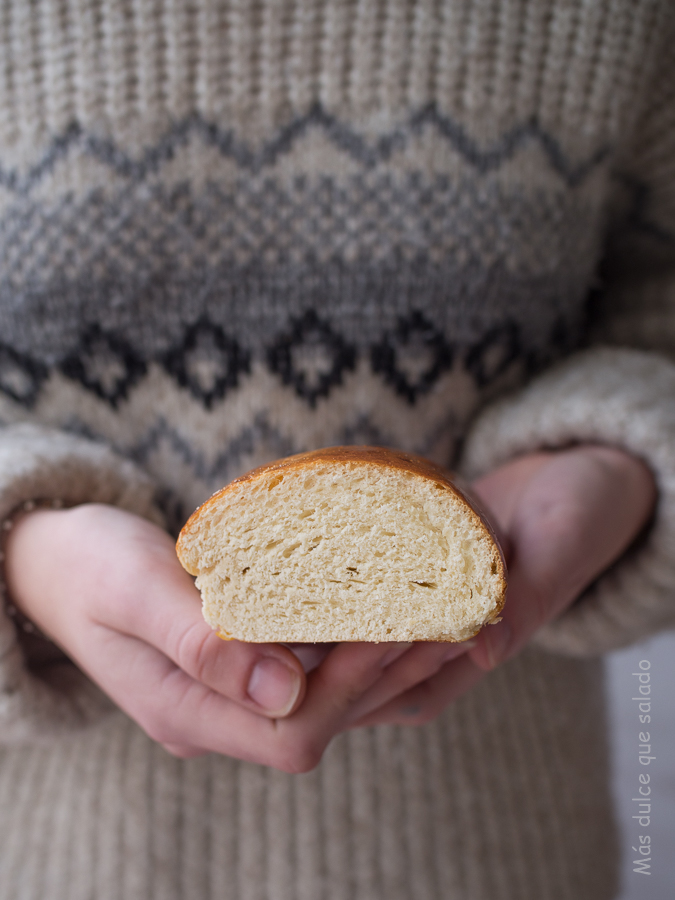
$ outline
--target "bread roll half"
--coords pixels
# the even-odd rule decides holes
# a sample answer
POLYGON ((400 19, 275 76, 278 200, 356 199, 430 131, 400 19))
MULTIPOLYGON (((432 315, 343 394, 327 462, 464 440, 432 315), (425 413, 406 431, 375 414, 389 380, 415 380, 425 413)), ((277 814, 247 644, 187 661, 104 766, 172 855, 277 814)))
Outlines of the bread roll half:
POLYGON ((497 616, 503 605, 506 584, 504 560, 491 529, 446 471, 417 456, 372 447, 337 447, 294 456, 254 470, 218 491, 193 514, 178 536, 177 551, 182 565, 197 578, 206 620, 223 638, 254 642, 414 641, 463 641, 497 616))

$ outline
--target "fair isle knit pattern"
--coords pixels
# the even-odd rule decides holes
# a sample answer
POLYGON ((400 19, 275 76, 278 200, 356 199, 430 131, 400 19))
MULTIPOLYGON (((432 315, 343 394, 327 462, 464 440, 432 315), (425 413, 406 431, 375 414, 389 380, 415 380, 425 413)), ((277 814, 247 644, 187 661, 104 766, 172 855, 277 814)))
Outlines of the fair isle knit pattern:
POLYGON ((178 520, 214 489, 251 465, 319 443, 375 443, 399 446, 447 462, 470 414, 492 385, 511 382, 574 347, 580 337, 586 288, 599 249, 584 225, 600 219, 603 151, 575 168, 533 128, 500 139, 482 156, 456 137, 453 122, 429 107, 423 116, 410 116, 372 142, 315 107, 254 150, 195 117, 177 124, 137 160, 76 130, 58 137, 22 179, 14 170, 5 174, 8 202, 0 229, 2 332, 0 367, 7 422, 28 410, 42 420, 108 441, 159 475, 169 461, 186 471, 178 520), (537 156, 548 184, 533 192, 504 174, 512 157, 520 165, 537 156), (84 169, 95 159, 97 180, 52 196, 66 169, 84 169), (470 170, 484 157, 486 173, 477 185, 470 170), (321 158, 322 170, 313 176, 304 171, 313 157, 321 158), (439 158, 430 174, 423 163, 430 156, 439 158), (221 433, 213 454, 213 422, 221 433), (209 175, 187 180, 191 168, 209 175))
MULTIPOLYGON (((154 519, 159 505, 174 532, 209 493, 249 467, 285 454, 338 443, 389 444, 477 474, 520 453, 584 441, 610 442, 646 459, 657 479, 660 503, 650 533, 567 614, 540 634, 540 645, 564 654, 588 656, 675 622, 675 373, 668 356, 675 350, 675 17, 668 0, 466 0, 124 0, 7 0, 0 10, 0 518, 33 496, 113 503, 154 519), (597 348, 601 341, 640 349, 597 348)), ((368 729, 337 738, 316 772, 293 777, 229 759, 173 760, 119 713, 95 724, 106 703, 71 665, 30 669, 8 618, 0 626, 0 839, 0 900, 610 900, 615 894, 615 841, 607 785, 600 665, 530 649, 424 729, 368 729)))
POLYGON ((0 387, 0 416, 8 423, 29 417, 109 443, 156 475, 174 529, 212 490, 255 463, 320 444, 373 443, 397 446, 446 462, 453 459, 469 418, 486 399, 577 347, 582 336, 588 287, 598 261, 611 169, 651 74, 644 62, 661 51, 663 9, 647 2, 639 27, 630 22, 629 7, 528 4, 498 27, 497 6, 423 3, 365 3, 199 4, 165 8, 152 4, 61 4, 5 5, 5 75, 0 86, 0 387), (621 94, 616 78, 625 71, 640 72, 621 94), (597 43, 601 67, 588 52, 597 43))

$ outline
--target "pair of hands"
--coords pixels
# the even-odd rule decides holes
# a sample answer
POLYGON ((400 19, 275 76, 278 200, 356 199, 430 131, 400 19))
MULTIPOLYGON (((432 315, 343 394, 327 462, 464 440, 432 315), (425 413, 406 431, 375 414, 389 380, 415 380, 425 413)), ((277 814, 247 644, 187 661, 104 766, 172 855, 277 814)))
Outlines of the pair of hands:
POLYGON ((317 765, 330 740, 343 729, 386 723, 417 725, 431 720, 495 666, 516 654, 543 624, 560 614, 632 541, 650 518, 656 498, 652 474, 640 461, 616 449, 588 445, 561 452, 525 455, 474 483, 473 488, 502 537, 509 568, 509 590, 501 623, 484 628, 475 640, 463 643, 369 644, 352 643, 300 648, 296 653, 284 646, 222 642, 202 620, 198 590, 177 561, 172 539, 158 527, 116 508, 90 504, 63 511, 35 511, 18 521, 7 545, 6 574, 13 601, 154 739, 176 756, 187 757, 213 751, 292 772, 306 771, 317 765))

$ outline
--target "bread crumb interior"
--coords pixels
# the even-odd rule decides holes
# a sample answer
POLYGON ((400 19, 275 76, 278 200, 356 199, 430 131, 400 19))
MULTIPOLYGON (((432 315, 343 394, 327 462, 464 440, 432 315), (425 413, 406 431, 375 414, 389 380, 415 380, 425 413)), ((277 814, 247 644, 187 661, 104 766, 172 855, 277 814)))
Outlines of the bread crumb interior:
POLYGON ((225 492, 218 502, 205 509, 205 520, 200 522, 198 548, 190 535, 184 542, 187 554, 197 554, 198 586, 202 592, 206 620, 224 635, 247 641, 351 641, 464 640, 476 632, 495 612, 502 590, 497 550, 482 523, 451 490, 414 474, 364 465, 324 464, 310 468, 273 473, 225 492))

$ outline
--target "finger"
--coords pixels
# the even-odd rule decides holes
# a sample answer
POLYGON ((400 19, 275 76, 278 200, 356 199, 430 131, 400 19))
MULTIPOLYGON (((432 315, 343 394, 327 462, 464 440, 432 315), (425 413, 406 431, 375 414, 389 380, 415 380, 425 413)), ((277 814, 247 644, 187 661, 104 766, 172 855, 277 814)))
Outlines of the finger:
POLYGON ((138 639, 110 631, 97 646, 95 659, 81 668, 152 738, 174 755, 185 758, 213 752, 291 772, 305 771, 317 764, 327 742, 321 743, 310 735, 288 731, 282 735, 275 720, 254 713, 194 680, 157 650, 138 639))
POLYGON ((295 714, 287 719, 274 720, 260 716, 197 682, 156 649, 135 638, 108 631, 97 648, 94 667, 87 670, 93 679, 154 739, 163 745, 198 752, 215 752, 292 772, 307 771, 317 765, 328 743, 343 727, 345 709, 382 675, 386 663, 406 650, 409 645, 375 644, 343 644, 334 648, 320 667, 312 673, 306 701, 295 714))
POLYGON ((349 724, 351 728, 386 724, 405 725, 422 725, 436 718, 444 709, 477 684, 485 676, 485 672, 473 663, 469 655, 464 655, 447 663, 436 673, 386 704, 349 724))
POLYGON ((289 720, 280 720, 276 725, 282 734, 292 728, 296 734, 325 747, 333 736, 346 727, 352 710, 366 693, 383 677, 388 667, 408 652, 412 644, 406 643, 363 643, 355 642, 338 644, 309 678, 305 698, 301 706, 289 720))
POLYGON ((193 679, 229 699, 263 715, 278 718, 291 714, 302 701, 306 685, 302 663, 288 648, 275 644, 255 644, 221 640, 203 619, 199 594, 192 581, 176 562, 167 567, 165 562, 154 571, 147 572, 140 586, 137 582, 132 589, 119 589, 117 602, 104 610, 105 626, 139 639, 158 650, 193 679), (143 603, 138 602, 138 596, 143 596, 143 603))
POLYGON ((355 722, 387 704, 416 685, 425 681, 437 672, 448 662, 459 657, 476 645, 474 640, 451 644, 443 643, 421 642, 416 643, 396 661, 387 666, 383 675, 353 706, 348 716, 348 723, 355 722))
POLYGON ((622 452, 602 447, 585 447, 552 457, 548 465, 539 469, 523 491, 511 522, 513 551, 509 571, 509 586, 501 622, 484 629, 471 656, 478 665, 489 669, 520 650, 537 629, 563 611, 626 549, 646 522, 653 502, 653 484, 648 470, 622 452))
POLYGON ((302 664, 292 652, 276 644, 249 644, 233 640, 225 642, 218 638, 203 620, 198 608, 196 622, 177 622, 155 641, 160 651, 193 680, 256 713, 277 719, 289 715, 302 703, 306 685, 302 664))
POLYGON ((336 645, 333 643, 289 643, 283 645, 288 647, 291 651, 299 660, 305 673, 308 674, 320 665, 330 651, 336 645))

